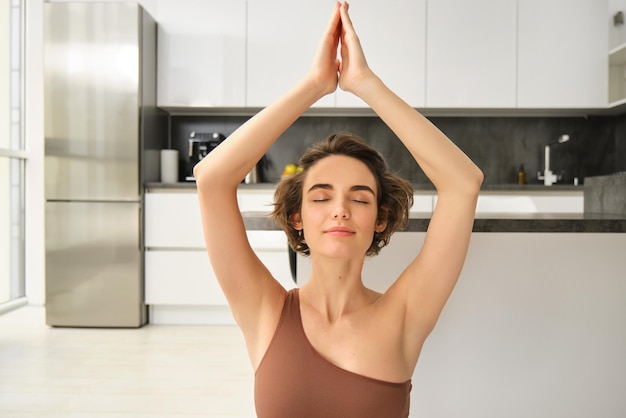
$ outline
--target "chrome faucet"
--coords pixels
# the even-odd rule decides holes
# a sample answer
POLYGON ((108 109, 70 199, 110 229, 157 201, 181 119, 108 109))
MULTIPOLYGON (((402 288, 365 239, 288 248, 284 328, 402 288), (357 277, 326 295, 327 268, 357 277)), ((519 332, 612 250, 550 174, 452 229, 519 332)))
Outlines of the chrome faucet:
POLYGON ((543 176, 540 171, 537 178, 544 181, 544 186, 550 186, 554 184, 560 179, 561 181, 562 175, 553 173, 550 168, 550 146, 564 143, 569 141, 570 137, 567 133, 559 137, 556 141, 545 145, 544 152, 544 171, 543 176))

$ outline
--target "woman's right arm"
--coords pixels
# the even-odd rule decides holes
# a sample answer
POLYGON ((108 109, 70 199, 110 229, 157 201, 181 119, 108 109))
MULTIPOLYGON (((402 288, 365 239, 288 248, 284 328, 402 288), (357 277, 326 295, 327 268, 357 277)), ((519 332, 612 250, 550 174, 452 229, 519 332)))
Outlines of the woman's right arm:
POLYGON ((194 176, 196 180, 205 242, 214 272, 227 299, 236 321, 243 331, 253 364, 257 366, 264 350, 268 332, 272 334, 279 316, 285 291, 255 255, 248 242, 243 220, 237 202, 237 188, 241 181, 283 132, 315 102, 336 89, 338 65, 336 56, 340 27, 339 10, 336 6, 320 45, 311 70, 299 84, 277 101, 260 112, 241 126, 194 167, 194 176))

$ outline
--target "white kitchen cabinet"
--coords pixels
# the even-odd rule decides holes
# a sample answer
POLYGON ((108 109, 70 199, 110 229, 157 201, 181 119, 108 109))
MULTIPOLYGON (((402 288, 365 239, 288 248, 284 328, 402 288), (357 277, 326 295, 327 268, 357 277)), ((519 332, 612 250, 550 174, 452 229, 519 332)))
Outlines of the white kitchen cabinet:
MULTIPOLYGON (((378 0, 352 0, 350 4, 350 13, 370 68, 384 81, 386 85, 413 107, 424 107, 425 102, 426 0, 389 0, 382 2, 378 0)), ((365 103, 354 95, 337 90, 337 107, 367 107, 365 103)))
POLYGON ((156 7, 158 26, 158 107, 241 107, 245 105, 246 27, 246 0, 159 0, 156 7))
MULTIPOLYGON (((193 323, 197 320, 198 308, 211 308, 204 313, 203 323, 232 323, 226 300, 211 267, 205 248, 197 194, 195 190, 181 189, 164 189, 145 193, 145 230, 144 234, 145 258, 145 303, 151 306, 151 312, 160 323, 172 323, 172 318, 176 317, 175 321, 193 323), (197 310, 184 311, 190 307, 197 310)), ((273 231, 247 231, 248 240, 255 253, 272 274, 286 289, 296 286, 291 277, 287 238, 281 230, 273 231)), ((270 212, 274 188, 244 188, 238 191, 238 200, 242 212, 270 212)))
POLYGON ((584 194, 582 188, 578 191, 534 192, 512 192, 508 193, 496 192, 482 192, 478 199, 476 211, 477 215, 493 213, 499 214, 510 213, 526 214, 535 213, 574 213, 581 214, 584 210, 584 194))
MULTIPOLYGON (((202 228, 197 193, 193 191, 180 191, 172 190, 168 191, 146 193, 145 198, 146 211, 145 216, 145 246, 149 248, 204 248, 205 244, 202 228)), ((273 192, 273 189, 251 189, 241 190, 238 194, 239 209, 243 212, 272 212, 273 192)))
POLYGON ((206 251, 156 249, 152 249, 145 252, 145 304, 153 305, 227 305, 226 299, 219 285, 211 267, 206 251))
POLYGON ((608 100, 607 84, 608 80, 608 62, 607 58, 608 42, 608 4, 606 0, 518 0, 518 97, 517 106, 521 108, 583 108, 606 107, 608 100))
MULTIPOLYGON (((433 108, 514 108, 516 95, 516 0, 429 0, 427 9, 426 86, 426 107, 433 108)), ((405 45, 403 52, 412 54, 405 45)))
MULTIPOLYGON (((149 305, 173 305, 177 306, 196 305, 227 306, 227 301, 219 285, 216 277, 211 267, 209 257, 204 249, 157 249, 153 248, 145 252, 145 303, 149 305)), ((288 290, 296 286, 291 277, 285 234, 280 231, 252 231, 262 232, 264 241, 262 248, 258 246, 254 247, 255 253, 276 279, 288 290), (269 246, 267 241, 273 241, 279 245, 269 246)))
POLYGON ((249 187, 241 188, 238 193, 238 205, 241 212, 264 212, 269 213, 273 211, 274 193, 275 190, 273 186, 268 187, 258 188, 249 187))
POLYGON ((144 246, 149 249, 158 248, 175 248, 179 249, 192 248, 197 248, 201 249, 205 246, 201 222, 197 192, 167 192, 153 192, 145 194, 145 219, 144 246))
MULTIPOLYGON (((562 213, 581 214, 584 210, 584 192, 582 188, 578 190, 536 191, 482 191, 478 197, 476 215, 495 214, 520 214, 543 213, 562 213)), ((410 212, 410 217, 421 217, 428 213, 432 213, 436 205, 438 198, 436 192, 419 192, 414 195, 414 205, 410 212)))
MULTIPOLYGON (((296 85, 310 69, 319 43, 328 24, 335 2, 331 0, 296 2, 285 0, 248 0, 247 53, 247 84, 246 105, 250 107, 263 107, 272 103, 296 85)), ((335 94, 320 99, 315 105, 321 107, 335 107, 335 94)))
POLYGON ((626 0, 608 0, 608 9, 609 43, 609 49, 615 48, 626 43, 626 25, 617 23, 614 22, 614 16, 619 12, 626 13, 626 0))
POLYGON ((416 191, 413 197, 414 201, 413 205, 410 209, 410 216, 420 216, 426 213, 432 213, 434 205, 434 200, 437 192, 431 191, 416 191))

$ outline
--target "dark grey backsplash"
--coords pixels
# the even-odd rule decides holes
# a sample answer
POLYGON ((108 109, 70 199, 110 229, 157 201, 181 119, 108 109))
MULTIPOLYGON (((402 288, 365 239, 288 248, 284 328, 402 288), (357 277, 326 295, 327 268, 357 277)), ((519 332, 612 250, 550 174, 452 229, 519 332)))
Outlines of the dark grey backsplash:
MULTIPOLYGON (((433 117, 429 119, 475 162, 485 172, 485 184, 510 184, 516 182, 516 173, 520 165, 524 163, 528 184, 538 183, 537 172, 543 169, 543 154, 545 144, 556 141, 561 134, 570 134, 570 142, 551 147, 551 167, 553 171, 564 175, 561 184, 571 184, 576 176, 581 183, 585 177, 609 174, 626 170, 626 115, 616 117, 545 117, 433 117)), ((262 181, 277 182, 286 163, 296 162, 308 146, 333 133, 345 131, 359 135, 380 150, 392 169, 415 184, 429 183, 427 179, 402 144, 380 119, 373 117, 306 117, 301 118, 287 130, 271 148, 266 155, 267 162, 261 172, 262 181)), ((172 146, 181 150, 181 179, 184 175, 184 160, 187 150, 187 139, 191 131, 202 132, 220 132, 228 136, 249 117, 185 116, 171 116, 171 136, 172 146)))

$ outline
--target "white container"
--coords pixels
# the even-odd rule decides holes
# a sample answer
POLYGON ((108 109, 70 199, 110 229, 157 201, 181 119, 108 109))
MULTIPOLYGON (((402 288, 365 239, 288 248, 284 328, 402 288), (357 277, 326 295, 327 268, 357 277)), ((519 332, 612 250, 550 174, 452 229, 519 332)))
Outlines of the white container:
POLYGON ((165 149, 160 151, 160 160, 161 182, 164 183, 178 183, 178 150, 165 149))

